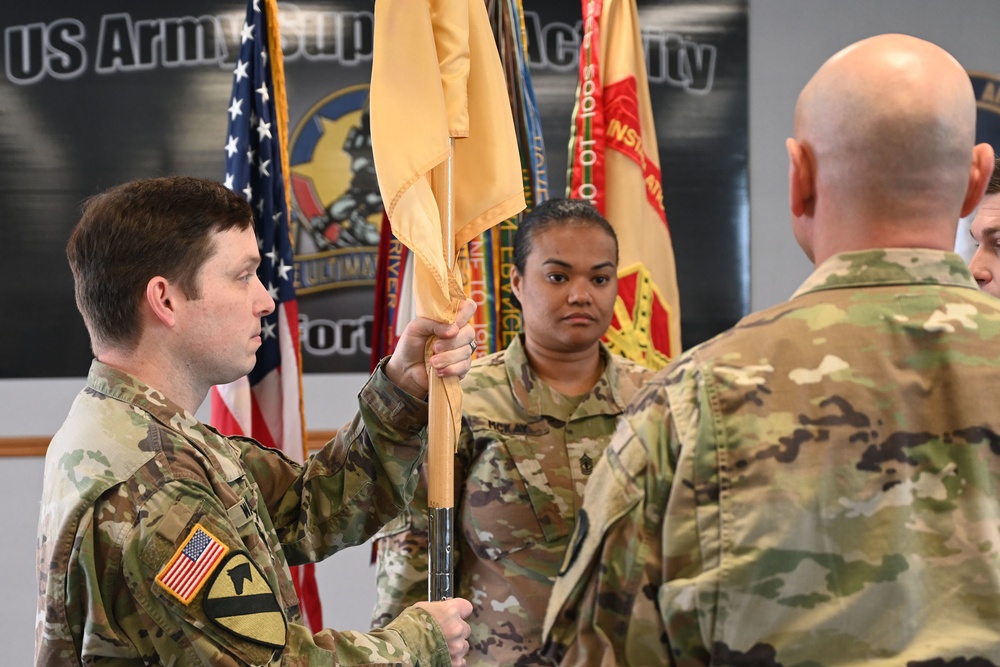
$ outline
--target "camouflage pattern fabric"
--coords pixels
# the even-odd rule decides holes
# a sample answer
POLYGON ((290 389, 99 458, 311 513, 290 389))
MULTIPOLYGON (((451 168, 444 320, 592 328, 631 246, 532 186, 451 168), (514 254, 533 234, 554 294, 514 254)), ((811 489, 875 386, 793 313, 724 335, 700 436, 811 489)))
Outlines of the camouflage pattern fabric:
POLYGON ((89 379, 47 452, 37 552, 39 590, 35 661, 37 665, 357 665, 362 664, 451 665, 448 650, 438 625, 428 613, 414 609, 383 630, 369 634, 326 630, 314 635, 303 625, 288 565, 318 560, 346 546, 361 543, 406 506, 416 485, 415 469, 424 456, 418 432, 426 420, 426 405, 397 389, 379 369, 361 393, 359 415, 304 466, 247 438, 224 438, 140 380, 94 361, 89 379), (228 597, 208 601, 208 591, 224 589, 226 563, 234 563, 228 597), (204 568, 192 566, 173 584, 164 576, 181 568, 187 557, 204 568), (227 554, 218 564, 199 560, 214 548, 227 554), (191 599, 179 592, 182 585, 190 585, 191 599))
POLYGON ((980 292, 959 255, 929 250, 893 249, 840 254, 825 261, 787 303, 750 315, 732 329, 681 356, 636 396, 592 478, 562 572, 555 585, 546 619, 546 654, 565 665, 820 667, 825 666, 991 667, 1000 664, 1000 425, 995 393, 1000 384, 1000 301, 980 292))
MULTIPOLYGON (((574 518, 593 465, 599 460, 623 408, 652 371, 601 348, 606 370, 592 391, 581 397, 566 398, 539 381, 528 362, 519 336, 506 349, 476 361, 463 382, 463 423, 456 460, 456 596, 471 600, 473 607, 468 665, 545 665, 540 655, 542 622, 549 592, 574 524, 574 518)), ((382 530, 378 538, 377 600, 373 624, 379 627, 397 616, 407 605, 427 598, 427 482, 424 472, 410 511, 382 530)))

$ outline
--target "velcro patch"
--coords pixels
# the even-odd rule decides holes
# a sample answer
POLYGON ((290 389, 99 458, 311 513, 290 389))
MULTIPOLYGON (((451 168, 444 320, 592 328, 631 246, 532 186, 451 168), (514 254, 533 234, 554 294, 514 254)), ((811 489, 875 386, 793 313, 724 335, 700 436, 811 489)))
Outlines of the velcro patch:
POLYGON ((286 644, 287 626, 283 612, 268 582, 257 566, 243 552, 236 552, 229 556, 215 574, 203 599, 202 606, 207 617, 217 625, 243 638, 268 647, 281 648, 286 644))
POLYGON ((156 583, 187 606, 204 585, 223 558, 229 551, 229 547, 216 538, 198 522, 192 529, 183 543, 156 577, 156 583))

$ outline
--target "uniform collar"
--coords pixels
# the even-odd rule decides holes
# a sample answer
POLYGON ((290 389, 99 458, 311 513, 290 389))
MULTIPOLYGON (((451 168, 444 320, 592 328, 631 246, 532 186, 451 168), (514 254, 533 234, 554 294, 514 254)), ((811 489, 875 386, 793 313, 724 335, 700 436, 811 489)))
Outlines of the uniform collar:
POLYGON ((886 248, 840 253, 825 260, 796 291, 792 298, 808 293, 832 289, 911 284, 943 285, 979 289, 963 259, 954 252, 926 249, 904 248, 886 248))
POLYGON ((224 439, 213 429, 200 422, 196 417, 175 403, 158 390, 151 387, 135 376, 105 364, 95 359, 92 363, 88 377, 87 386, 90 391, 128 404, 147 413, 164 426, 179 433, 183 436, 204 445, 209 444, 215 447, 221 446, 224 439))
MULTIPOLYGON (((530 365, 523 344, 523 334, 518 334, 504 352, 504 367, 515 399, 530 418, 537 418, 544 414, 551 415, 556 412, 546 407, 552 393, 549 389, 541 392, 540 387, 542 383, 530 365)), ((606 414, 618 414, 624 411, 625 402, 619 394, 619 375, 621 371, 603 342, 599 342, 599 352, 604 362, 604 371, 587 397, 578 407, 574 415, 578 417, 606 414)))

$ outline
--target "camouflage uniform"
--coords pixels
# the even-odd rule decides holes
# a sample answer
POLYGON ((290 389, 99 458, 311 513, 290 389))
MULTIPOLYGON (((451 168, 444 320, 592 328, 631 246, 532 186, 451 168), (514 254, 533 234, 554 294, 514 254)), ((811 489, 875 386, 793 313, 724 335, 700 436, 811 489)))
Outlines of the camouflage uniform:
POLYGON ((980 292, 960 256, 932 250, 894 249, 840 254, 823 263, 787 303, 745 317, 735 328, 692 350, 662 372, 634 399, 593 476, 546 618, 546 654, 568 665, 736 665, 817 667, 823 665, 986 667, 1000 663, 1000 417, 995 402, 1000 380, 1000 301, 980 292))
POLYGON ((247 438, 225 438, 134 377, 94 361, 87 385, 48 448, 37 551, 39 602, 36 632, 36 665, 346 665, 384 663, 403 665, 451 665, 443 634, 429 614, 413 609, 385 630, 369 634, 324 630, 314 636, 302 623, 288 565, 320 560, 345 546, 361 543, 405 507, 415 487, 415 468, 424 456, 417 433, 426 421, 426 405, 398 390, 379 369, 360 395, 361 413, 304 466, 247 438), (190 560, 205 567, 180 572, 190 560), (203 556, 224 553, 213 563, 203 556))
MULTIPOLYGON (((469 665, 545 665, 539 654, 545 605, 573 525, 586 481, 614 430, 616 417, 652 371, 601 348, 606 369, 593 390, 582 397, 566 398, 539 381, 529 364, 519 337, 507 349, 476 361, 463 382, 463 424, 456 460, 456 537, 457 547, 455 595, 472 601, 469 665)), ((403 608, 427 596, 426 479, 424 475, 408 514, 389 525, 379 534, 375 627, 395 618, 403 608)))

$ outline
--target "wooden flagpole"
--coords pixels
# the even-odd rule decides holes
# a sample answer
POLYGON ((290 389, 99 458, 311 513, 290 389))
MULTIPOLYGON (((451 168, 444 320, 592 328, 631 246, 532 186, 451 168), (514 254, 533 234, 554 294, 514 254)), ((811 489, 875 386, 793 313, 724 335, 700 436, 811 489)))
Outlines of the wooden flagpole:
MULTIPOLYGON (((454 553, 454 460, 457 440, 451 410, 461 406, 450 406, 442 379, 430 372, 429 379, 429 395, 428 450, 426 462, 428 469, 428 600, 437 601, 453 597, 454 553)), ((445 179, 432 179, 436 202, 445 202, 445 210, 441 211, 443 243, 448 271, 454 272, 456 255, 453 225, 454 210, 453 191, 453 172, 454 138, 450 138, 445 179)))

